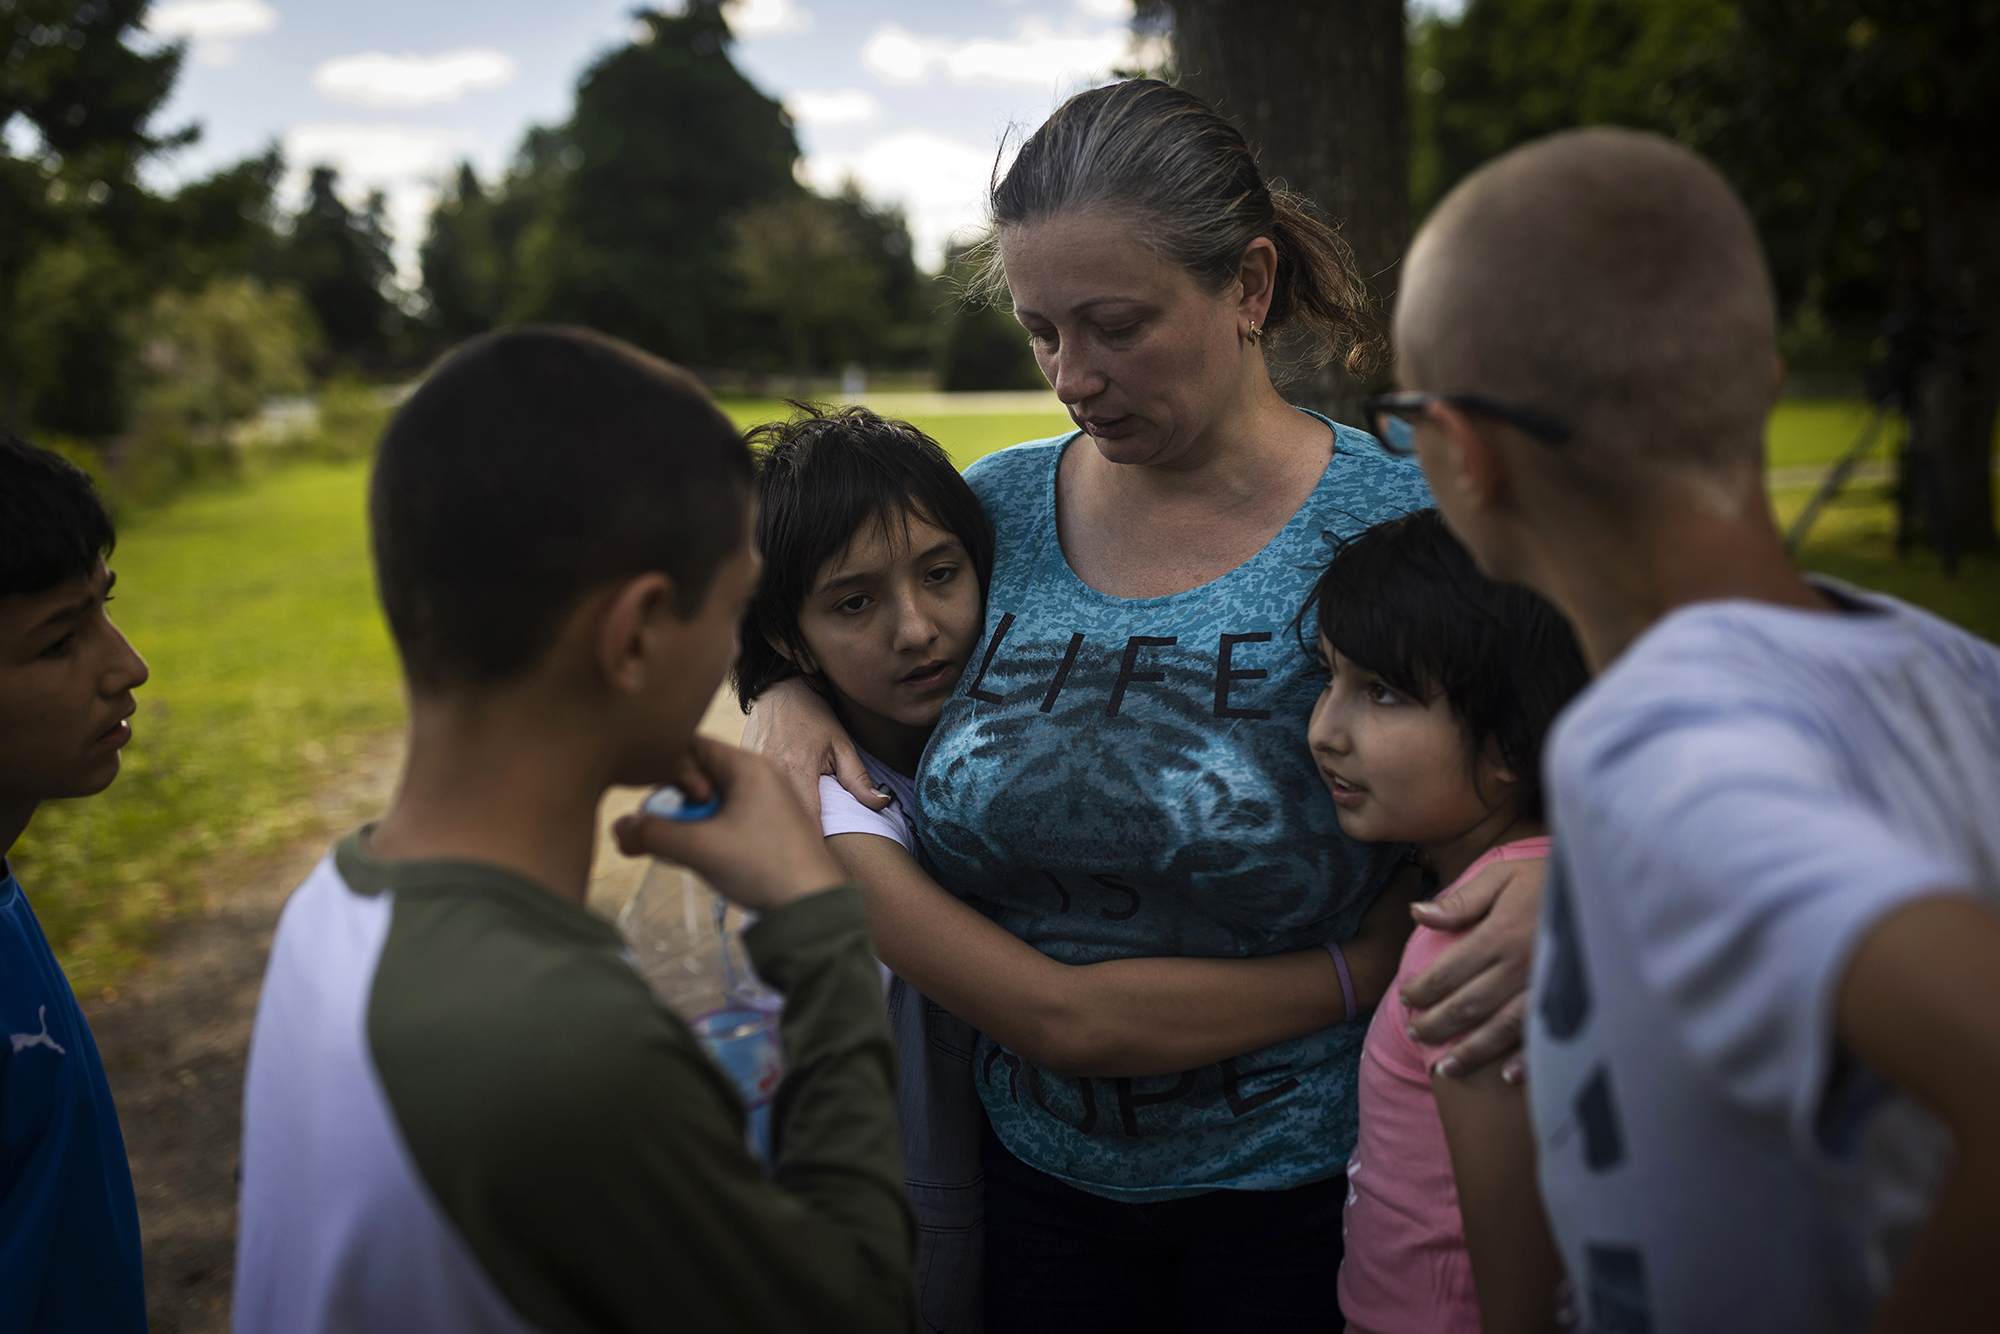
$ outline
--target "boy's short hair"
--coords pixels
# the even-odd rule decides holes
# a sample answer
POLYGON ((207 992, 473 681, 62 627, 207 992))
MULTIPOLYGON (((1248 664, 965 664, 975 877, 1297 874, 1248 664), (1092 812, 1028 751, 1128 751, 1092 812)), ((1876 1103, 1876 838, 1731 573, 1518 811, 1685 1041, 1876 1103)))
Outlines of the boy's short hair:
POLYGON ((613 338, 578 328, 524 326, 476 338, 452 353, 397 412, 383 438, 371 485, 370 524, 380 595, 412 689, 487 688, 529 671, 553 643, 566 616, 590 589, 648 571, 663 571, 675 581, 677 611, 690 616, 702 605, 716 570, 742 541, 754 464, 739 434, 697 381, 681 369, 613 338))
POLYGON ((1399 356, 1426 381, 1409 389, 1480 393, 1569 422, 1575 434, 1549 450, 1570 481, 1600 498, 1639 498, 1651 493, 1648 478, 1664 467, 1741 478, 1761 470, 1764 423, 1775 395, 1777 316, 1772 283, 1750 214, 1717 169, 1690 151, 1658 136, 1609 127, 1556 134, 1512 150, 1467 177, 1440 203, 1412 245, 1395 325, 1399 356))
POLYGON ((764 564, 760 588, 744 622, 734 684, 745 712, 763 690, 800 672, 792 660, 772 645, 773 638, 797 656, 806 650, 797 615, 821 566, 844 550, 864 524, 908 523, 914 515, 957 537, 971 555, 983 597, 993 562, 993 532, 982 505, 941 446, 909 423, 884 418, 858 405, 831 411, 821 406, 792 402, 799 415, 752 429, 748 438, 760 455, 757 537, 764 564))
POLYGON ((1365 530, 1342 541, 1314 588, 1311 604, 1320 632, 1340 655, 1376 674, 1398 692, 1426 703, 1441 696, 1465 727, 1473 765, 1490 739, 1503 762, 1518 778, 1522 817, 1541 820, 1544 808, 1540 760, 1546 734, 1559 713, 1589 680, 1588 670, 1568 621, 1548 602, 1528 588, 1489 580, 1434 509, 1423 509, 1365 530))
POLYGON ((109 556, 116 542, 113 523, 88 475, 60 455, 0 432, 0 597, 43 592, 93 571, 98 561, 109 556))

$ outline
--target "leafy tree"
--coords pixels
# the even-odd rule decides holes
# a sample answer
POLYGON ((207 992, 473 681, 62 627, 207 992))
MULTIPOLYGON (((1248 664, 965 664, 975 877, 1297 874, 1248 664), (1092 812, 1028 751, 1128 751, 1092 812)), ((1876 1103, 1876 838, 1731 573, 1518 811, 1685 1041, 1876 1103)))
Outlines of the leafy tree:
POLYGON ((718 0, 691 0, 683 14, 641 13, 642 38, 600 60, 584 74, 557 163, 567 169, 560 200, 546 226, 530 223, 519 245, 520 289, 532 299, 510 304, 509 315, 567 319, 604 329, 679 361, 710 365, 726 361, 755 343, 741 316, 738 281, 727 260, 732 240, 728 220, 745 209, 802 193, 791 172, 800 152, 783 108, 752 86, 728 59, 730 33, 718 0))
POLYGON ((1732 25, 1693 60, 1678 89, 1686 138, 1718 160, 1750 201, 1793 309, 1851 328, 1887 309, 1877 387, 1911 422, 1902 462, 1899 546, 1927 536, 1946 552, 2000 549, 1995 523, 1992 463, 2000 387, 2000 36, 2000 0, 1741 0, 1732 25))
POLYGON ((391 298, 394 268, 385 221, 385 201, 379 191, 371 195, 362 210, 351 210, 337 194, 338 174, 331 166, 313 168, 305 201, 293 224, 285 255, 285 272, 296 282, 315 313, 331 353, 344 360, 367 363, 385 359, 400 328, 400 313, 391 298))
POLYGON ((268 284, 281 278, 285 250, 279 233, 275 195, 285 164, 275 144, 263 152, 182 187, 171 199, 161 201, 158 243, 150 248, 159 279, 190 290, 226 273, 252 275, 268 284))
POLYGON ((1026 331, 1012 315, 991 302, 964 300, 962 294, 970 284, 975 256, 984 253, 983 247, 954 247, 947 252, 945 268, 934 284, 940 309, 934 358, 941 388, 947 392, 1046 388, 1048 383, 1035 360, 1026 331))
POLYGON ((802 377, 814 369, 844 362, 880 360, 898 324, 899 306, 906 313, 916 287, 907 233, 898 214, 878 214, 851 188, 836 200, 802 192, 756 205, 736 217, 730 261, 743 286, 741 299, 746 308, 772 315, 784 335, 793 374, 802 377))
POLYGON ((146 198, 136 182, 136 167, 146 156, 190 139, 191 133, 156 137, 148 125, 170 89, 183 53, 175 46, 145 55, 125 43, 146 9, 147 0, 0 0, 0 129, 21 118, 40 142, 25 158, 0 149, 0 420, 19 430, 30 425, 93 434, 116 428, 122 414, 118 372, 126 352, 114 315, 136 295, 137 279, 121 256, 147 220, 146 198))
POLYGON ((1571 126, 1615 122, 1670 134, 1714 159, 1746 198, 1770 257, 1792 351, 1876 344, 1875 385, 1912 423, 1903 481, 1904 542, 1926 530, 1950 550, 1996 547, 1990 461, 2000 389, 2000 134, 2000 0, 1472 0, 1458 21, 1421 24, 1412 50, 1414 150, 1412 189, 1420 211, 1486 158, 1536 136, 1571 126))
POLYGON ((1452 185, 1490 158, 1528 140, 1580 125, 1613 124, 1674 130, 1676 86, 1693 55, 1729 27, 1734 13, 1726 0, 1471 0, 1457 21, 1421 20, 1416 27, 1410 53, 1412 126, 1411 189, 1413 212, 1422 218, 1452 185))
POLYGON ((184 423, 193 433, 214 435, 227 424, 252 416, 271 395, 300 393, 308 387, 307 358, 316 350, 318 331, 311 311, 297 292, 289 288, 270 289, 255 278, 224 275, 188 294, 169 287, 156 297, 144 320, 141 347, 143 411, 184 423))

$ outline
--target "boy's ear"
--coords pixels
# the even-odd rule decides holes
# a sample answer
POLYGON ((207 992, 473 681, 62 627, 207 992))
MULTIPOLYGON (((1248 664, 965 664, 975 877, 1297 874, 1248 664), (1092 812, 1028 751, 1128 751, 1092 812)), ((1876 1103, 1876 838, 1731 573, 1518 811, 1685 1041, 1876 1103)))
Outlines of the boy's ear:
POLYGON ((1491 510, 1512 486, 1511 466, 1494 427, 1443 402, 1433 404, 1429 415, 1436 429, 1430 434, 1441 447, 1423 455, 1422 462, 1434 493, 1448 493, 1454 503, 1445 506, 1446 513, 1481 513, 1491 510))
POLYGON ((649 668, 657 668, 646 642, 648 635, 657 631, 665 620, 678 620, 675 603, 677 588, 671 576, 654 570, 634 577, 613 587, 598 622, 596 650, 599 669, 608 685, 617 690, 630 693, 644 688, 649 668))
POLYGON ((765 637, 767 644, 777 653, 791 663, 801 672, 807 675, 817 675, 819 670, 810 653, 804 650, 795 650, 777 635, 767 631, 765 637))

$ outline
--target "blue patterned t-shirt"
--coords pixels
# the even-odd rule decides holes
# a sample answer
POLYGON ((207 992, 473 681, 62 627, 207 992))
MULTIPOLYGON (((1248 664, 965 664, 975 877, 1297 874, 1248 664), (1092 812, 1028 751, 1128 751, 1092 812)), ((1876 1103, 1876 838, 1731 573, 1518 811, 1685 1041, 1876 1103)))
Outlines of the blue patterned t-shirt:
MULTIPOLYGON (((1349 936, 1394 869, 1400 847, 1356 843, 1343 835, 1307 747, 1307 723, 1325 676, 1290 630, 1337 538, 1431 503, 1421 473, 1361 433, 1330 423, 1336 450, 1312 496, 1263 551, 1218 580, 1172 596, 1126 600, 1095 591, 1073 573, 1057 540, 1055 493, 1058 462, 1076 434, 1017 446, 978 461, 966 472, 998 535, 983 638, 929 745, 919 775, 918 840, 939 881, 1025 941, 1066 964, 1151 956, 1251 957, 1278 954, 1349 936)), ((1284 1189, 1336 1175, 1350 1154, 1356 1127, 1355 1074, 1366 1021, 1355 1021, 1196 1070, 1155 1078, 1077 1078, 1052 1074, 983 1037, 974 1064, 982 1099, 1001 1142, 1028 1164, 1101 1196, 1138 1200, 1176 1198, 1215 1188, 1284 1189)))

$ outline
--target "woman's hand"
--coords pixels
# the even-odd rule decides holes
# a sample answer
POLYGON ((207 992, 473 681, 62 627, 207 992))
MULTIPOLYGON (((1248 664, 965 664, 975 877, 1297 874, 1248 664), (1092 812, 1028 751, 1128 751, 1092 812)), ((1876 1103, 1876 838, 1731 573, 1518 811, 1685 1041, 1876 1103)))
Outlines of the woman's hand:
POLYGON ((770 760, 815 821, 820 817, 819 777, 832 774, 844 789, 871 810, 884 810, 892 798, 877 791, 855 747, 826 700, 801 678, 793 677, 768 688, 753 704, 743 735, 743 747, 770 760))
POLYGON ((1525 1017, 1533 944, 1547 864, 1542 858, 1497 862, 1446 896, 1411 909, 1418 923, 1441 930, 1466 932, 1428 970, 1402 987, 1402 998, 1411 1011, 1418 1040, 1434 1045, 1463 1037, 1436 1066, 1440 1073, 1457 1078, 1511 1055, 1502 1077, 1518 1083, 1524 1069, 1519 1053, 1525 1017))

